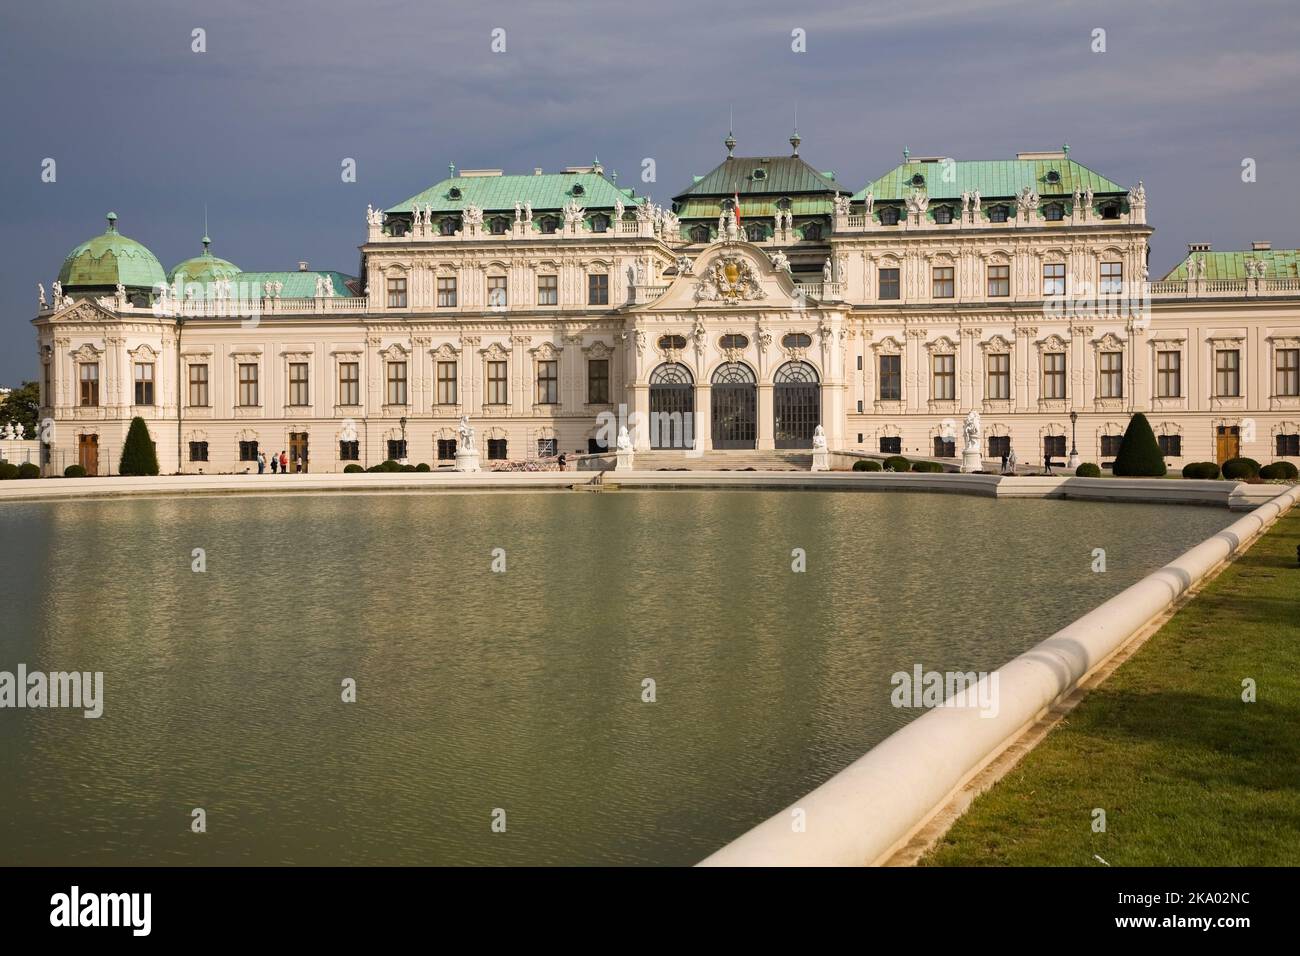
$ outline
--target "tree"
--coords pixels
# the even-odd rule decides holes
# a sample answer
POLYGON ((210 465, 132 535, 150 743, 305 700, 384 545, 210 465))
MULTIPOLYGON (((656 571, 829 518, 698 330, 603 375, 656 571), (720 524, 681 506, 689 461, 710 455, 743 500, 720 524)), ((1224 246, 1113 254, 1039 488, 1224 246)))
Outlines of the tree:
POLYGON ((118 472, 122 475, 158 475, 159 469, 155 448, 144 420, 138 416, 133 418, 122 451, 118 472))
POLYGON ((1113 474, 1117 476, 1162 477, 1166 475, 1166 468, 1161 450, 1147 419, 1142 413, 1135 413, 1131 418, 1121 443, 1121 447, 1113 465, 1113 474))
POLYGON ((21 386, 10 391, 0 403, 0 427, 8 423, 23 424, 26 438, 37 438, 39 416, 39 385, 35 382, 24 382, 21 386))

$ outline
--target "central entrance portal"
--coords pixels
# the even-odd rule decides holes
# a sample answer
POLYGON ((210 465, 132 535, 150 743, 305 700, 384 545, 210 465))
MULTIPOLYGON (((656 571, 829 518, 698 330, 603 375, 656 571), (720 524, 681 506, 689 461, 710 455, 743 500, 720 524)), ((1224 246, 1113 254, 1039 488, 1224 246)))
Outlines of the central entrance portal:
POLYGON ((816 370, 805 362, 787 362, 778 369, 774 378, 774 435, 776 448, 811 448, 815 430, 821 419, 819 379, 816 370))
POLYGON ((694 447, 694 384, 690 371, 686 366, 676 363, 666 363, 657 367, 650 376, 650 445, 652 449, 685 449, 694 447))
POLYGON ((737 362, 722 364, 712 376, 712 446, 716 449, 754 449, 756 445, 756 425, 757 413, 756 376, 748 366, 737 362))

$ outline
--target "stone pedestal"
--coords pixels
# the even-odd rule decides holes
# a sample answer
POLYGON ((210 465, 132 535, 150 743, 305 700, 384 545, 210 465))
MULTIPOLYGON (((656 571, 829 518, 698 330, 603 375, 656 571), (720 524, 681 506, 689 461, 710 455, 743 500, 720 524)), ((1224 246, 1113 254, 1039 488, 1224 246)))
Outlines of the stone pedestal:
POLYGON ((1069 456, 1067 460, 1067 467, 1072 474, 1079 467, 1081 460, 1077 450, 1074 450, 1069 456))
POLYGON ((477 472, 481 471, 479 455, 477 449, 457 449, 455 456, 454 470, 458 472, 477 472))
POLYGON ((830 463, 829 452, 826 448, 813 449, 812 456, 812 460, 811 471, 815 472, 826 471, 830 471, 830 463))
POLYGON ((978 447, 966 447, 963 452, 961 470, 964 473, 978 472, 983 470, 983 459, 978 447))
POLYGON ((616 453, 616 464, 615 471, 633 471, 634 453, 630 448, 626 450, 618 450, 616 453))

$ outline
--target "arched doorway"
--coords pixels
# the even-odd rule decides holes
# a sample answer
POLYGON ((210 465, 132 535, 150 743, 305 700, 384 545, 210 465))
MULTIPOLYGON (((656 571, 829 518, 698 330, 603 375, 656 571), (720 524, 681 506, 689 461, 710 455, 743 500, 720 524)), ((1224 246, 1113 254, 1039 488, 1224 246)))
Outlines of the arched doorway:
POLYGON ((756 445, 756 412, 757 402, 755 373, 746 365, 735 361, 720 365, 712 377, 712 444, 714 449, 754 449, 756 445))
POLYGON ((776 448, 811 448, 814 432, 821 418, 819 377, 815 369, 806 362, 791 361, 780 367, 774 377, 774 436, 776 448))
POLYGON ((650 378, 650 447, 654 449, 672 448, 679 449, 694 447, 694 386, 692 374, 687 367, 679 363, 664 363, 652 371, 650 378))

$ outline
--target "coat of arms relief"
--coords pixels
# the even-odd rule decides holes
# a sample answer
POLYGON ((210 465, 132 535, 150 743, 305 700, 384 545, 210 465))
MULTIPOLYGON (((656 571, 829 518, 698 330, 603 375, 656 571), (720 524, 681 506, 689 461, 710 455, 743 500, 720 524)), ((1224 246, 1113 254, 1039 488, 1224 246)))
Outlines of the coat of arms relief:
POLYGON ((695 301, 713 301, 726 303, 755 300, 765 298, 766 294, 761 287, 750 263, 745 259, 735 256, 724 256, 715 260, 696 284, 694 295, 695 301))

